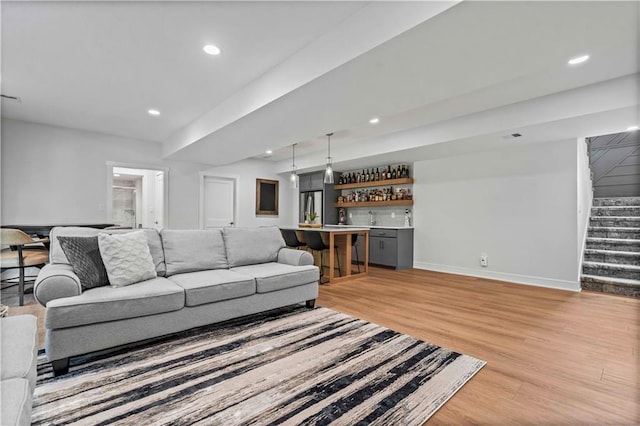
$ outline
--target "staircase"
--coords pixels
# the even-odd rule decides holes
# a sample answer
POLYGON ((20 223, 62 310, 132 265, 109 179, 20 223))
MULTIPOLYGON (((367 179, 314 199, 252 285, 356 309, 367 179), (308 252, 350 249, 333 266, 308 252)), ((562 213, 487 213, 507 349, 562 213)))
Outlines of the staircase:
POLYGON ((640 197, 624 197, 620 198, 594 198, 584 256, 581 281, 583 290, 590 290, 640 298, 640 197))

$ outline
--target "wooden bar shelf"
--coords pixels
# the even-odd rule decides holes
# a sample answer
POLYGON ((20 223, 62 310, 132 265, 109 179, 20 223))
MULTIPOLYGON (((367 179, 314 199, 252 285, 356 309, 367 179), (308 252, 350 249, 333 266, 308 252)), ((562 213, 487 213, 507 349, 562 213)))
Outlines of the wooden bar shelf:
POLYGON ((399 206, 406 206, 413 205, 413 199, 409 200, 400 200, 380 201, 358 202, 339 202, 335 203, 335 207, 339 208, 342 207, 346 208, 353 207, 376 207, 399 206))
MULTIPOLYGON (((393 185, 414 184, 414 178, 401 178, 399 179, 389 179, 374 181, 366 182, 362 182, 347 184, 338 184, 334 185, 334 189, 338 190, 347 189, 361 188, 372 187, 381 187, 393 185)), ((403 199, 399 201, 404 201, 403 199)))

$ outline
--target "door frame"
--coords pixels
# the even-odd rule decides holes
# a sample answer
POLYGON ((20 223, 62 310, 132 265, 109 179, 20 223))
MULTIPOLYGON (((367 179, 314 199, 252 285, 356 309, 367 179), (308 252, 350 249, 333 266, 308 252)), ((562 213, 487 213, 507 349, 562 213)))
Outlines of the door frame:
POLYGON ((199 172, 199 197, 198 220, 200 229, 204 229, 205 225, 205 182, 206 178, 212 178, 224 181, 232 181, 234 185, 233 196, 233 217, 234 227, 238 226, 239 196, 238 189, 240 176, 236 175, 223 174, 210 172, 199 172))
POLYGON ((169 189, 169 167, 154 164, 134 163, 111 161, 106 161, 106 181, 107 186, 106 197, 106 223, 111 223, 112 219, 113 209, 113 167, 119 167, 135 169, 141 169, 161 171, 164 173, 164 181, 163 202, 164 206, 163 217, 164 227, 167 228, 169 223, 169 211, 168 207, 169 189))

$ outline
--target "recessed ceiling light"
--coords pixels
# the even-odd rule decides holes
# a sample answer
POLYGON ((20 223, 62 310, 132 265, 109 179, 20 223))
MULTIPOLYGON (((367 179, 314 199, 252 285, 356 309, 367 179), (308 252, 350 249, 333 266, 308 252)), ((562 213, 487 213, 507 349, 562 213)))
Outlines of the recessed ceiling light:
POLYGON ((117 173, 114 173, 113 176, 116 177, 120 177, 121 175, 117 173))
POLYGON ((218 47, 214 45, 205 45, 203 48, 203 49, 207 54, 212 55, 218 55, 221 53, 221 49, 218 47))
POLYGON ((371 118, 369 121, 370 124, 375 124, 379 123, 380 119, 377 117, 373 117, 375 118, 371 118))
POLYGON ((639 129, 640 127, 637 125, 633 125, 635 126, 629 126, 627 129, 627 131, 635 131, 639 129))
POLYGON ((589 55, 582 55, 582 56, 571 58, 568 62, 569 65, 575 65, 583 63, 587 61, 590 57, 589 55))
POLYGON ((272 155, 273 153, 273 151, 271 150, 267 150, 264 152, 268 155, 272 155))
POLYGON ((160 114, 161 113, 157 110, 153 109, 149 109, 148 112, 148 114, 155 116, 159 116, 160 114))

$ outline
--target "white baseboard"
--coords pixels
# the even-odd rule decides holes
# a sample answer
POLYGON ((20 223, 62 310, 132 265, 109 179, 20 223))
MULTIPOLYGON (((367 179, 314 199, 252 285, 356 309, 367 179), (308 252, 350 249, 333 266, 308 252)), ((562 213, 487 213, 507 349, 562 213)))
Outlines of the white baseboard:
POLYGON ((561 280, 515 274, 483 270, 478 270, 464 267, 436 264, 424 262, 414 262, 414 268, 433 271, 484 278, 520 284, 563 290, 569 291, 580 292, 581 288, 580 282, 574 281, 561 280))

